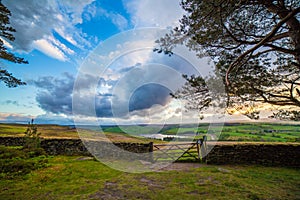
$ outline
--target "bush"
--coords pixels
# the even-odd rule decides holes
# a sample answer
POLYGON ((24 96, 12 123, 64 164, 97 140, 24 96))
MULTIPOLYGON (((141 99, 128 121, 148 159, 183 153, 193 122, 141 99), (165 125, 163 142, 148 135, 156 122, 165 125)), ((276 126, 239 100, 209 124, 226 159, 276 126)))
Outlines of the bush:
POLYGON ((25 158, 27 157, 26 153, 17 149, 7 147, 3 146, 0 146, 0 159, 7 159, 18 158, 16 157, 21 158, 25 158))
POLYGON ((23 151, 27 153, 27 155, 31 158, 43 155, 46 155, 46 153, 44 149, 42 148, 35 148, 27 149, 29 148, 24 148, 23 151))
POLYGON ((38 151, 24 151, 21 149, 16 149, 9 147, 0 146, 0 178, 4 178, 6 179, 13 178, 17 176, 22 176, 27 174, 36 169, 42 168, 48 166, 48 161, 45 155, 41 155, 44 151, 45 150, 39 148, 38 151))
POLYGON ((25 132, 25 141, 24 148, 31 149, 35 149, 40 148, 40 134, 42 133, 38 133, 37 129, 37 125, 35 124, 34 123, 34 119, 32 119, 31 122, 28 123, 28 126, 25 132))

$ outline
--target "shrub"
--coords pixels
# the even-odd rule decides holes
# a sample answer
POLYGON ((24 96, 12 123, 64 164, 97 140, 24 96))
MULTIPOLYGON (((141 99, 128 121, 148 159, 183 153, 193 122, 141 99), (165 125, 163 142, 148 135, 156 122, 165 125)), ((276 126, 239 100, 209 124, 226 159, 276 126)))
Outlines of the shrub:
POLYGON ((28 123, 28 126, 25 132, 25 141, 24 148, 31 149, 35 149, 40 148, 40 134, 42 133, 38 133, 37 129, 37 125, 35 124, 34 123, 34 119, 32 119, 31 122, 28 123))
POLYGON ((9 147, 1 146, 0 147, 0 178, 3 178, 8 179, 13 178, 17 176, 21 176, 25 175, 29 173, 33 170, 41 168, 48 166, 48 161, 45 155, 40 156, 43 151, 43 149, 39 150, 42 152, 36 151, 25 151, 22 149, 17 149, 9 147))
POLYGON ((0 159, 7 159, 18 158, 16 157, 21 158, 26 158, 26 153, 17 149, 7 147, 3 146, 0 146, 0 159))
POLYGON ((22 150, 27 153, 27 155, 31 158, 43 155, 46 155, 46 153, 44 149, 42 148, 34 148, 28 149, 30 148, 26 148, 22 150))

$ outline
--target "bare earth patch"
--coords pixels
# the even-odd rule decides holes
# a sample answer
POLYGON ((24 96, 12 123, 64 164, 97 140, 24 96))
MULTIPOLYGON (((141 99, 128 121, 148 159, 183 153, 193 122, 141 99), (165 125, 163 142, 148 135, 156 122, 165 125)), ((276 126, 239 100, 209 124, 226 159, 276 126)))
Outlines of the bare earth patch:
POLYGON ((173 163, 168 166, 162 168, 158 171, 188 171, 195 168, 199 168, 203 166, 203 164, 197 163, 184 163, 177 162, 173 163))

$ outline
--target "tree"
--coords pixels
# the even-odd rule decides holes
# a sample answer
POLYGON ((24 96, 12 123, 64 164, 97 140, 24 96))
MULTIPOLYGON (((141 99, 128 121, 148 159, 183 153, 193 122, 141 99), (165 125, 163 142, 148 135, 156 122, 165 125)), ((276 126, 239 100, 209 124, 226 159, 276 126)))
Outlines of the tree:
MULTIPOLYGON (((300 11, 299 0, 203 0, 183 0, 180 5, 187 13, 180 21, 180 26, 177 27, 164 37, 158 40, 160 47, 154 51, 162 52, 171 55, 174 47, 179 44, 182 44, 197 52, 200 57, 208 54, 216 64, 216 71, 222 78, 226 88, 227 98, 228 114, 237 110, 251 118, 257 119, 259 114, 259 108, 268 105, 271 109, 280 110, 272 116, 284 119, 289 117, 289 113, 297 120, 295 116, 299 116, 300 100, 300 11)), ((182 98, 184 95, 184 91, 194 88, 203 92, 204 87, 203 84, 191 84, 190 88, 186 87, 174 94, 173 97, 182 98)), ((191 83, 197 77, 189 77, 185 76, 186 80, 191 83)), ((199 106, 202 110, 210 104, 199 106)), ((195 103, 195 99, 190 99, 190 101, 195 103)), ((203 81, 208 79, 203 77, 203 81)))
MULTIPOLYGON (((1 0, 0 1, 0 59, 6 60, 15 63, 22 64, 27 64, 28 62, 22 58, 16 56, 8 51, 6 47, 4 46, 4 42, 3 40, 5 39, 9 41, 14 41, 15 39, 13 35, 13 32, 15 32, 15 29, 10 26, 9 17, 10 19, 11 13, 2 3, 1 0)), ((15 77, 5 69, 2 68, 4 67, 0 67, 0 81, 4 82, 8 87, 16 87, 20 85, 25 85, 26 83, 15 77)))

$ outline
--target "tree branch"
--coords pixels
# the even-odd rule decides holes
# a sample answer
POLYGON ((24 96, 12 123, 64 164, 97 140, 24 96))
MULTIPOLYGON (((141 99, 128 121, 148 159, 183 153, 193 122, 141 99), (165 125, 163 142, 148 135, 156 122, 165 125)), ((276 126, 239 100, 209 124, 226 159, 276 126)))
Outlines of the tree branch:
POLYGON ((273 38, 269 39, 269 42, 271 42, 284 38, 289 37, 289 32, 283 32, 285 33, 281 33, 272 37, 273 38))
POLYGON ((273 49, 274 50, 282 52, 288 54, 295 55, 298 53, 294 50, 288 49, 274 45, 273 44, 265 43, 263 46, 269 47, 273 49))
POLYGON ((226 79, 226 85, 229 86, 230 84, 229 78, 229 74, 236 66, 238 62, 239 62, 246 57, 246 56, 262 46, 272 38, 283 24, 287 22, 289 19, 295 15, 300 12, 300 7, 299 7, 294 10, 290 12, 287 16, 280 21, 276 25, 262 40, 253 47, 248 50, 242 54, 232 63, 230 65, 226 72, 225 81, 226 79))

